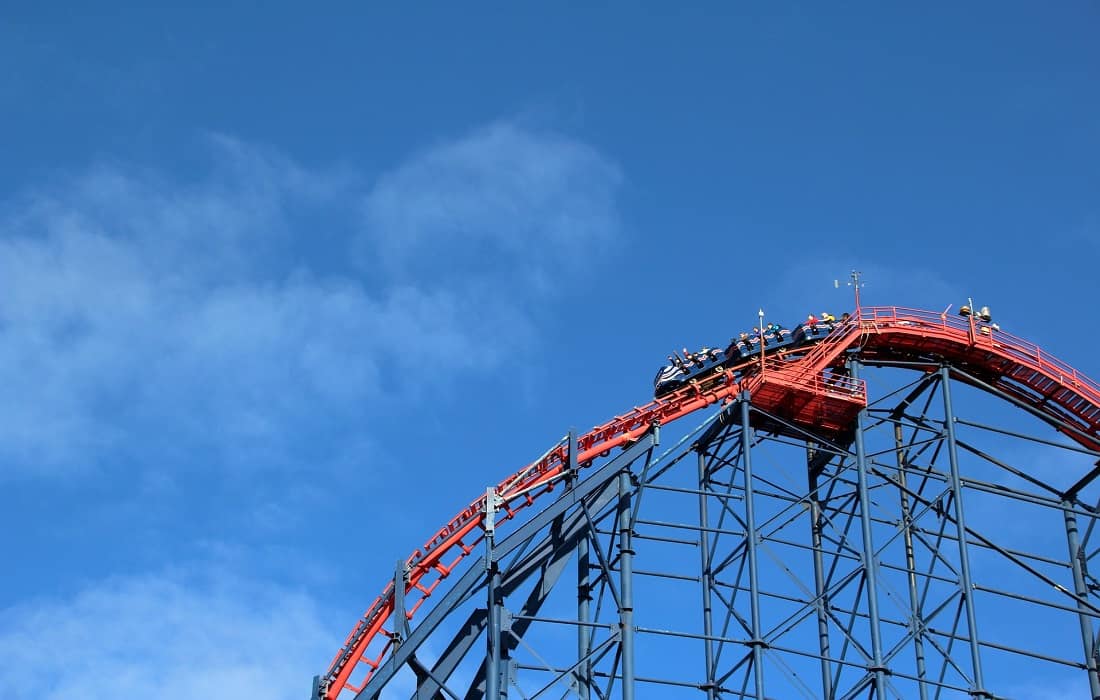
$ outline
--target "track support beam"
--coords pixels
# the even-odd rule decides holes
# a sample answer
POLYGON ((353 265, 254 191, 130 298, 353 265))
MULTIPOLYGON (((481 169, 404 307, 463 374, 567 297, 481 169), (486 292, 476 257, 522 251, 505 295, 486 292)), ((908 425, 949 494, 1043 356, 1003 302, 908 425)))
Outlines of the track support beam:
MULTIPOLYGON (((872 662, 868 670, 872 676, 876 700, 883 700, 887 697, 878 601, 877 569, 873 539, 871 507, 867 478, 868 468, 864 440, 864 431, 867 411, 865 407, 858 413, 855 431, 855 440, 857 471, 857 488, 861 525, 863 570, 866 583, 867 609, 869 620, 872 651, 872 662)), ((857 359, 851 359, 848 363, 849 370, 853 379, 859 379, 861 364, 857 359)))
POLYGON ((754 697, 758 700, 764 700, 764 684, 763 651, 766 644, 762 638, 761 627, 759 576, 757 557, 758 534, 755 526, 753 479, 751 458, 752 448, 752 430, 750 422, 750 411, 751 405, 749 392, 745 391, 740 395, 741 421, 742 472, 745 497, 746 550, 748 557, 749 579, 750 584, 751 630, 752 638, 750 642, 754 675, 755 693, 754 697))
POLYGON ((972 580, 969 558, 969 548, 958 459, 954 415, 950 386, 950 369, 945 366, 940 369, 941 392, 943 399, 945 426, 950 470, 949 480, 955 518, 956 536, 960 560, 960 585, 964 600, 972 665, 972 677, 973 687, 969 694, 976 698, 989 698, 993 697, 985 687, 982 670, 974 595, 975 591, 972 580))
POLYGON ((498 700, 503 697, 501 684, 502 658, 502 630, 503 602, 501 598, 501 577, 500 564, 494 557, 495 534, 495 517, 497 497, 494 488, 489 488, 486 493, 485 534, 485 566, 488 579, 487 590, 487 602, 488 624, 486 632, 487 650, 485 664, 485 695, 488 700, 498 700))
MULTIPOLYGON (((578 621, 577 632, 577 658, 580 665, 575 673, 575 680, 578 697, 582 700, 589 700, 592 681, 592 665, 589 656, 591 652, 591 570, 589 535, 586 533, 577 540, 577 594, 578 600, 577 617, 578 621)), ((575 433, 571 431, 569 438, 569 466, 572 471, 576 471, 576 440, 575 433)))
POLYGON ((909 469, 909 462, 904 444, 904 435, 901 423, 895 423, 894 428, 895 447, 898 472, 899 495, 905 555, 908 597, 910 608, 910 633, 913 640, 919 700, 928 700, 927 670, 924 645, 925 625, 919 586, 913 537, 913 528, 911 504, 907 491, 907 473, 909 469))
POLYGON ((619 501, 619 542, 620 558, 619 562, 620 582, 620 642, 622 677, 622 700, 634 700, 635 682, 634 650, 635 630, 633 615, 633 548, 632 539, 631 474, 629 468, 624 468, 618 475, 619 501))
POLYGON ((703 685, 707 700, 716 700, 714 644, 713 640, 712 585, 712 573, 709 536, 708 487, 709 479, 705 456, 705 448, 700 445, 697 449, 699 494, 698 501, 700 530, 699 535, 700 567, 701 589, 702 594, 703 632, 705 679, 703 685))
POLYGON ((821 669, 822 697, 828 700, 833 698, 832 682, 831 675, 829 621, 828 615, 829 599, 825 583, 825 570, 823 552, 823 524, 818 480, 819 470, 815 469, 816 453, 812 443, 807 443, 807 463, 811 535, 811 544, 813 551, 814 589, 821 669))
MULTIPOLYGON (((1084 576, 1084 563, 1085 557, 1079 540, 1077 518, 1073 510, 1073 503, 1066 499, 1062 505, 1075 593, 1079 599, 1086 599, 1089 593, 1084 576)), ((1080 625, 1084 654, 1089 680, 1091 696, 1094 700, 1100 700, 1100 675, 1098 669, 1092 619, 1090 615, 1086 614, 1084 606, 1079 602, 1077 607, 1081 611, 1078 616, 1080 625)))

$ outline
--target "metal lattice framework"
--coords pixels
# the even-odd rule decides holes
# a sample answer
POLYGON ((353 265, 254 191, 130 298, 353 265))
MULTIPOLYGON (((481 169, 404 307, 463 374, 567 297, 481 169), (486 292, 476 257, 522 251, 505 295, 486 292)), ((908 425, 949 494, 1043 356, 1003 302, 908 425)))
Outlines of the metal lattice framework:
POLYGON ((353 630, 327 672, 315 680, 313 698, 616 698, 651 697, 758 698, 997 698, 1034 696, 1038 682, 1057 683, 1100 699, 1097 661, 1100 584, 1088 571, 1097 553, 1100 386, 1027 342, 967 320, 912 309, 861 308, 822 342, 800 353, 723 370, 581 436, 570 434, 535 462, 486 492, 395 569, 392 581, 353 630), (671 420, 709 408, 709 414, 662 452, 658 439, 672 432, 671 420))

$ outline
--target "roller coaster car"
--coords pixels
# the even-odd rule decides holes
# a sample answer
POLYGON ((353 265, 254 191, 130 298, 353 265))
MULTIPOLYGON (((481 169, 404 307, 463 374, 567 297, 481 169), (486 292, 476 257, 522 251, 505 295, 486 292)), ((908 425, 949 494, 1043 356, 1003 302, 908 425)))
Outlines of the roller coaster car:
POLYGON ((692 362, 686 365, 687 373, 674 366, 668 364, 660 369, 654 381, 656 398, 669 394, 681 387, 692 379, 710 374, 715 368, 738 361, 741 357, 734 355, 731 359, 726 352, 716 349, 711 349, 706 353, 697 353, 692 362))
MULTIPOLYGON (((734 339, 724 351, 712 350, 701 358, 697 355, 695 360, 686 366, 687 372, 673 365, 663 366, 654 379, 654 398, 659 398, 674 392, 695 378, 707 376, 720 367, 734 366, 746 360, 758 357, 760 352, 760 339, 756 337, 741 339, 734 339)), ((780 349, 795 348, 802 345, 815 343, 829 334, 835 325, 828 323, 818 323, 814 328, 806 324, 800 324, 792 332, 784 329, 776 333, 769 333, 765 338, 764 352, 769 355, 780 349)))
MULTIPOLYGON (((760 339, 756 335, 742 339, 734 339, 726 349, 726 360, 728 364, 733 364, 740 360, 758 357, 760 350, 760 339)), ((795 344, 792 332, 784 329, 779 332, 778 337, 770 332, 765 337, 764 350, 767 355, 777 349, 789 347, 795 344)))
POLYGON ((733 338, 725 351, 727 361, 735 364, 738 360, 746 358, 758 352, 759 348, 759 341, 753 338, 746 337, 743 339, 733 338))
POLYGON ((673 392, 685 384, 690 375, 685 373, 676 366, 669 365, 661 368, 658 372, 654 379, 655 393, 654 391, 655 398, 663 396, 673 392))
POLYGON ((782 329, 770 338, 766 338, 765 352, 769 354, 777 349, 786 348, 796 345, 797 342, 792 332, 786 329, 782 329))
POLYGON ((802 344, 808 341, 813 342, 817 341, 827 336, 833 329, 836 324, 820 322, 813 326, 805 323, 797 325, 791 335, 792 339, 795 344, 802 344))

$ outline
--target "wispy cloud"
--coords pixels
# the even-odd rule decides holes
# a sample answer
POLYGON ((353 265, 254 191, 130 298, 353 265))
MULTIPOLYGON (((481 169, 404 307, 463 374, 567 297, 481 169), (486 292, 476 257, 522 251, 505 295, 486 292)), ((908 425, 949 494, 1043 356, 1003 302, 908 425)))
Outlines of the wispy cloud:
POLYGON ((498 123, 414 156, 368 186, 365 177, 347 170, 309 170, 274 152, 218 136, 210 137, 213 166, 190 183, 130 166, 100 166, 71 179, 38 186, 0 204, 0 383, 0 460, 6 473, 65 473, 122 459, 155 460, 182 458, 219 464, 262 465, 315 464, 353 439, 373 405, 417 392, 420 384, 497 367, 531 340, 536 299, 583 257, 586 247, 607 242, 617 231, 614 196, 620 177, 615 166, 582 143, 498 123), (348 264, 352 250, 360 251, 357 264, 348 264))
POLYGON ((31 602, 0 612, 0 652, 6 661, 0 665, 0 696, 14 700, 104 699, 122 697, 155 697, 164 700, 227 697, 261 700, 296 700, 308 696, 309 680, 332 652, 333 630, 326 630, 317 607, 307 596, 289 589, 230 576, 173 572, 107 580, 92 584, 69 599, 31 602))
POLYGON ((849 271, 853 268, 860 269, 862 282, 862 303, 866 305, 887 304, 939 310, 951 302, 956 306, 965 300, 960 285, 917 261, 903 261, 890 265, 844 258, 838 255, 785 261, 780 279, 779 292, 782 298, 803 300, 804 307, 818 312, 818 307, 849 309, 853 306, 853 290, 849 285, 849 271))
MULTIPOLYGON (((362 425, 374 406, 417 394, 419 384, 497 368, 536 334, 533 318, 557 282, 577 283, 592 251, 608 244, 618 233, 614 196, 621 178, 614 164, 579 142, 500 123, 418 154, 369 185, 356 173, 311 171, 280 155, 223 137, 211 138, 213 165, 200 179, 186 183, 131 166, 100 166, 68 179, 36 187, 0 203, 0 382, 0 475, 65 474, 126 461, 151 465, 140 481, 162 483, 173 494, 171 469, 277 468, 346 458, 348 450, 363 444, 362 425)), ((205 697, 299 698, 330 656, 340 629, 325 629, 315 602, 293 589, 221 573, 216 565, 205 572, 175 571, 97 581, 68 598, 28 602, 0 611, 0 696, 11 698, 205 697)), ((289 519, 284 495, 266 493, 251 508, 260 527, 278 528, 289 519)))
POLYGON ((315 280, 289 258, 289 211, 309 207, 317 196, 334 200, 345 190, 342 181, 321 175, 311 177, 284 160, 247 153, 243 146, 221 139, 216 150, 218 165, 210 177, 195 185, 170 184, 153 174, 118 168, 98 168, 68 182, 37 190, 7 203, 0 225, 0 278, 4 279, 4 294, 0 295, 0 375, 10 389, 0 401, 0 451, 8 468, 61 471, 130 455, 159 456, 155 442, 236 450, 274 437, 296 411, 294 402, 315 398, 336 401, 364 393, 376 366, 361 359, 355 341, 373 303, 349 282, 315 280), (333 382, 331 372, 341 372, 342 382, 333 382))
POLYGON ((554 134, 532 132, 502 121, 480 129, 461 139, 424 151, 381 178, 366 200, 366 231, 360 247, 363 262, 369 265, 377 261, 389 275, 400 276, 412 272, 446 282, 495 272, 521 287, 549 290, 557 283, 572 282, 589 261, 615 237, 619 224, 614 198, 623 176, 611 161, 585 144, 554 134))

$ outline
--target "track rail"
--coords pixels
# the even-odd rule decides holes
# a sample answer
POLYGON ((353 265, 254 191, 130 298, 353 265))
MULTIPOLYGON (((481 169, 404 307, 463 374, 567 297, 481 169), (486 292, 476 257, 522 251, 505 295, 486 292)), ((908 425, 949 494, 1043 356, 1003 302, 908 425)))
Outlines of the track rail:
MULTIPOLYGON (((1100 384, 1030 342, 967 318, 912 308, 887 306, 862 308, 804 355, 787 363, 783 372, 808 384, 819 381, 822 370, 840 364, 846 351, 855 351, 869 360, 904 361, 933 368, 944 362, 967 367, 1054 420, 1064 434, 1087 449, 1100 451, 1100 384)), ((354 627, 319 682, 314 696, 319 700, 338 700, 345 691, 358 694, 392 650, 395 635, 387 628, 399 603, 409 621, 449 575, 484 538, 485 494, 470 503, 405 560, 404 596, 395 597, 394 581, 389 583, 354 627), (353 674, 362 676, 358 682, 351 681, 353 674)), ((583 467, 618 447, 629 445, 653 425, 667 423, 756 387, 762 377, 752 371, 758 360, 748 360, 693 382, 671 394, 619 416, 577 438, 576 465, 583 467)), ((563 438, 534 462, 507 477, 491 492, 495 497, 496 524, 498 528, 556 486, 566 474, 570 460, 568 440, 563 438)))

